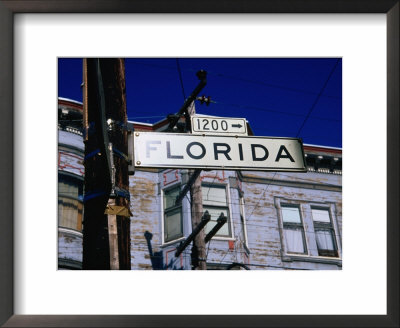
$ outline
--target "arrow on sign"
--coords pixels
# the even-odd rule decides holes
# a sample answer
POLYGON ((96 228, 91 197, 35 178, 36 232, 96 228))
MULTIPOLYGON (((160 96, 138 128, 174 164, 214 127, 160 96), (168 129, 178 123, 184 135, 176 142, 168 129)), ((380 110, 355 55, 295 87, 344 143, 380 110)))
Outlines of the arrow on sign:
POLYGON ((243 126, 240 124, 232 124, 231 126, 234 128, 240 128, 243 126))

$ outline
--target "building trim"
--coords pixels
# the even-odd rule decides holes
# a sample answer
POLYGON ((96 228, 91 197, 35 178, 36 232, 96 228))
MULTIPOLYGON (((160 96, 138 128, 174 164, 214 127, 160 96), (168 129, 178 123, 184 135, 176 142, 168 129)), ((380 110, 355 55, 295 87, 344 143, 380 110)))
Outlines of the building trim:
POLYGON ((316 263, 327 264, 336 265, 340 267, 342 267, 342 259, 340 258, 332 258, 317 256, 319 257, 311 256, 307 256, 287 254, 283 255, 282 253, 282 261, 285 262, 307 262, 316 263))
MULTIPOLYGON (((79 148, 75 146, 70 145, 60 142, 58 144, 58 150, 60 151, 60 148, 65 148, 61 151, 67 151, 73 153, 72 151, 73 151, 79 152, 80 153, 75 155, 83 154, 82 155, 82 160, 83 158, 84 150, 83 148, 79 148), (66 149, 68 150, 63 150, 66 149)), ((83 142, 82 143, 83 145, 83 142)))
POLYGON ((184 236, 167 242, 165 242, 158 246, 161 248, 163 248, 168 247, 180 242, 184 241, 187 238, 184 236))
POLYGON ((80 107, 80 109, 82 109, 83 103, 69 98, 59 97, 58 98, 59 102, 67 105, 70 105, 70 103, 77 105, 81 106, 80 107))
POLYGON ((74 179, 76 179, 82 181, 84 180, 84 177, 82 175, 78 175, 74 173, 60 169, 58 171, 59 176, 60 175, 62 175, 70 177, 74 179))
POLYGON ((224 183, 203 181, 202 179, 201 185, 203 186, 207 186, 211 187, 215 186, 218 188, 223 188, 225 189, 226 201, 226 205, 212 205, 204 204, 204 199, 202 199, 203 209, 203 213, 204 211, 204 206, 207 207, 226 207, 228 210, 228 219, 230 223, 230 235, 228 236, 219 236, 217 235, 213 236, 211 240, 235 240, 235 231, 233 219, 232 214, 231 200, 230 189, 229 181, 224 183))
POLYGON ((181 224, 182 232, 182 236, 175 239, 169 241, 165 241, 165 220, 166 210, 164 207, 164 198, 165 192, 173 189, 178 188, 182 191, 183 186, 179 181, 175 183, 161 189, 160 197, 161 213, 161 232, 162 236, 161 240, 162 242, 161 246, 168 246, 175 243, 180 240, 185 239, 184 230, 184 219, 183 206, 182 202, 178 205, 174 205, 172 209, 176 209, 180 208, 181 224))
POLYGON ((63 269, 78 270, 82 270, 82 262, 66 258, 58 258, 58 269, 63 269))
POLYGON ((297 181, 280 180, 271 178, 253 177, 246 176, 240 171, 238 171, 240 178, 242 182, 251 183, 263 184, 284 186, 289 187, 294 187, 310 189, 318 190, 322 190, 338 192, 342 192, 342 186, 337 185, 317 183, 297 181))
POLYGON ((63 152, 73 154, 77 156, 80 156, 83 161, 84 157, 84 150, 83 150, 80 148, 63 143, 59 143, 58 146, 58 152, 63 152))
POLYGON ((77 230, 72 229, 68 228, 60 227, 59 225, 58 230, 58 232, 61 232, 67 234, 73 235, 79 237, 83 238, 83 233, 77 230))
POLYGON ((330 147, 319 145, 307 144, 303 144, 304 149, 306 152, 306 150, 310 152, 325 152, 338 154, 342 154, 342 148, 334 147, 330 147))

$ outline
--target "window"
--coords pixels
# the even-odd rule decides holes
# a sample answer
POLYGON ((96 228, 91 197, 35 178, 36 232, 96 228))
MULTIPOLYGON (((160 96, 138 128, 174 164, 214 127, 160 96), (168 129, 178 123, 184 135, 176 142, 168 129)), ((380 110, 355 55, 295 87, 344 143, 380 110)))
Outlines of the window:
POLYGON ((61 227, 82 231, 82 224, 83 206, 82 199, 83 181, 79 179, 68 176, 70 175, 59 174, 58 185, 58 208, 59 226, 61 227))
POLYGON ((226 186, 210 185, 202 185, 202 189, 203 211, 208 211, 211 216, 210 222, 206 225, 205 230, 205 234, 208 234, 217 223, 217 220, 222 213, 228 218, 227 222, 219 229, 215 236, 224 237, 231 237, 231 227, 229 215, 229 210, 228 203, 226 186))
POLYGON ((240 218, 242 227, 243 241, 244 246, 248 249, 247 234, 246 222, 245 217, 245 203, 243 195, 239 195, 240 214, 240 218))
POLYGON ((303 224, 301 219, 299 207, 295 206, 290 206, 286 205, 281 207, 282 214, 283 228, 283 232, 286 245, 286 251, 289 253, 295 253, 306 254, 307 250, 305 239, 303 224))
POLYGON ((335 235, 330 215, 328 209, 311 208, 314 227, 315 235, 319 257, 320 256, 338 257, 338 254, 335 235))
POLYGON ((176 198, 179 194, 180 190, 180 187, 176 187, 172 189, 164 190, 163 202, 164 210, 164 242, 168 242, 179 238, 183 236, 182 215, 182 209, 181 205, 176 206, 175 203, 176 198))

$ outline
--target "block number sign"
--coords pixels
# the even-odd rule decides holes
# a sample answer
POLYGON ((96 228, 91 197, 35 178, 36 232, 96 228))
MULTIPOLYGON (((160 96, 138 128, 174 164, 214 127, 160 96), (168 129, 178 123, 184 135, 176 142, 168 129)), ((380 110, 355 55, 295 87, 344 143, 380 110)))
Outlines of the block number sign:
POLYGON ((192 133, 197 134, 214 134, 237 135, 247 135, 247 128, 246 119, 242 118, 227 118, 213 117, 195 116, 191 116, 192 133))

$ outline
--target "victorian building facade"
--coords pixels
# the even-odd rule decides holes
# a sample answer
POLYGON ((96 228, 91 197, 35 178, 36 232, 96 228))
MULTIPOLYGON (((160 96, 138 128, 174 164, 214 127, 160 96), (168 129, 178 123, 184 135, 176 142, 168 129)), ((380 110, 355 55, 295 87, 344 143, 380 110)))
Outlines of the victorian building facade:
MULTIPOLYGON (((218 170, 205 171, 201 172, 203 210, 210 212, 211 220, 204 228, 206 233, 212 229, 222 212, 228 220, 212 239, 206 243, 206 263, 209 270, 227 269, 316 270, 323 269, 336 270, 342 268, 342 149, 312 145, 304 145, 308 172, 304 173, 218 170)), ((188 270, 192 269, 191 246, 187 247, 179 256, 175 256, 176 248, 192 233, 190 195, 186 195, 180 204, 175 204, 176 197, 188 181, 189 173, 186 169, 136 169, 135 174, 129 177, 129 186, 131 210, 131 269, 136 270, 144 269, 155 270, 188 270)), ((80 269, 82 265, 82 249, 83 174, 82 104, 73 101, 59 98, 58 200, 59 204, 58 223, 59 242, 58 253, 60 269, 80 269)), ((135 131, 162 131, 168 122, 164 120, 156 124, 132 122, 135 131)))

